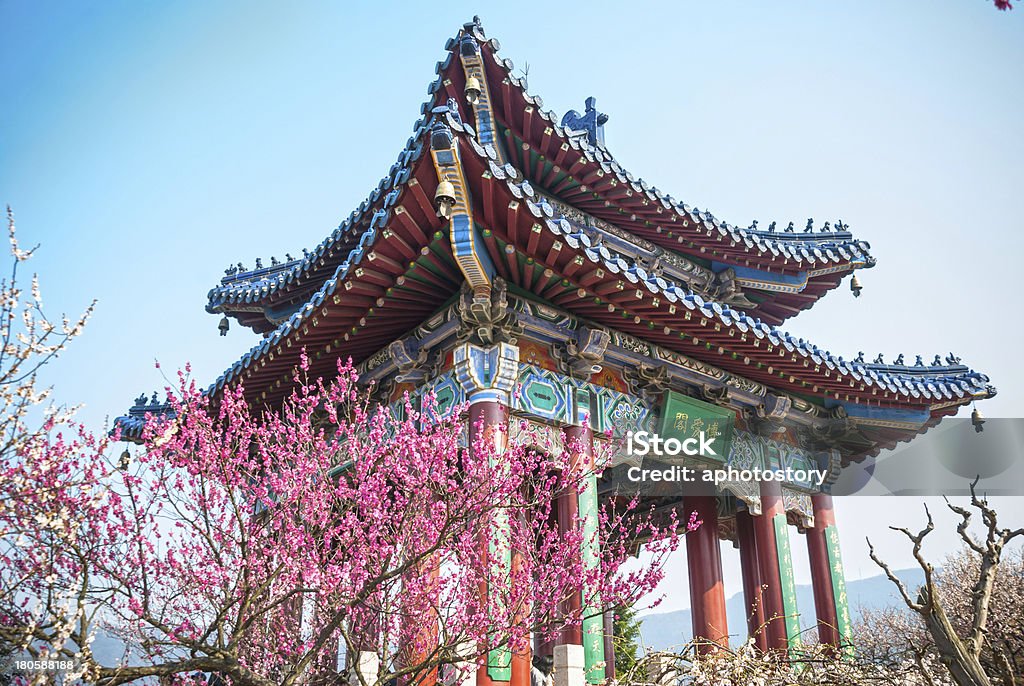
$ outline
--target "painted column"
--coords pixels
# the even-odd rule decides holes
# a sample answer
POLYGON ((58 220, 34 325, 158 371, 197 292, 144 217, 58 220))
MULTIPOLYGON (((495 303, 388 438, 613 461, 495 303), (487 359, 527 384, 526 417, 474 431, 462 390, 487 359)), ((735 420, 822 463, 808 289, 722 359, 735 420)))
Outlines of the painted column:
MULTIPOLYGON (((532 662, 532 655, 530 647, 520 652, 513 652, 511 657, 510 686, 530 686, 530 681, 532 662)), ((526 561, 520 549, 516 548, 512 551, 511 564, 511 571, 514 576, 530 576, 530 572, 526 567, 526 561)), ((524 624, 531 622, 531 607, 519 608, 519 612, 516 617, 517 623, 524 624)), ((515 516, 523 517, 523 513, 519 513, 515 516)))
POLYGON ((759 574, 762 587, 762 603, 768 650, 786 651, 799 640, 799 627, 789 545, 788 526, 784 509, 781 486, 777 481, 762 481, 760 485, 761 515, 753 516, 759 574))
POLYGON ((696 512, 702 523, 695 531, 687 533, 684 539, 686 544, 693 633, 694 638, 706 642, 698 649, 702 652, 712 652, 715 648, 707 642, 728 645, 728 631, 719 537, 717 497, 713 496, 688 496, 684 498, 685 513, 696 512))
MULTIPOLYGON (((507 424, 507 413, 506 406, 497 401, 489 399, 475 401, 472 395, 469 400, 470 446, 478 445, 478 441, 494 441, 497 453, 505 450, 505 439, 504 428, 507 424)), ((488 651, 486 663, 479 667, 476 680, 477 686, 494 686, 498 684, 507 684, 512 680, 510 651, 502 649, 488 651)), ((482 554, 486 564, 494 563, 489 546, 489 539, 485 537, 480 544, 485 548, 482 554)), ((483 584, 480 589, 481 595, 486 598, 489 594, 487 585, 483 584)))
MULTIPOLYGON (((487 348, 468 343, 458 346, 453 352, 453 370, 467 397, 469 404, 469 449, 490 441, 499 455, 507 446, 507 434, 509 394, 518 378, 519 351, 517 347, 503 342, 487 348)), ((512 683, 522 686, 529 685, 530 654, 514 659, 507 648, 497 648, 489 651, 477 670, 476 686, 492 686, 512 683)), ((511 552, 506 549, 503 553, 506 559, 495 559, 491 553, 489 536, 480 541, 483 548, 481 556, 487 564, 510 570, 513 562, 511 552)), ((487 585, 483 583, 479 591, 485 599, 490 595, 487 585)))
MULTIPOLYGON (((570 453, 570 468, 584 475, 578 490, 562 494, 557 502, 560 528, 576 524, 582 527, 582 561, 585 569, 594 570, 600 567, 599 518, 596 474, 595 472, 593 431, 587 426, 590 403, 589 392, 585 396, 576 398, 576 419, 579 424, 565 428, 565 444, 570 453)), ((581 588, 568 598, 564 607, 564 614, 582 617, 581 624, 568 627, 563 631, 561 643, 565 645, 583 645, 585 680, 592 684, 603 684, 605 679, 604 610, 602 601, 595 589, 581 588)))
POLYGON ((835 646, 848 646, 850 621, 843 571, 831 494, 820 493, 812 496, 814 524, 806 533, 820 643, 835 646))
POLYGON ((761 584, 759 571, 753 518, 748 509, 740 509, 736 515, 736 527, 743 587, 744 610, 749 638, 753 637, 758 648, 765 651, 767 644, 765 632, 761 630, 763 625, 763 611, 761 595, 761 584))
MULTIPOLYGON (((569 467, 575 471, 587 468, 587 463, 593 463, 592 446, 592 432, 584 427, 572 426, 564 429, 566 450, 570 450, 569 467)), ((560 535, 567 532, 579 521, 579 491, 567 489, 557 497, 558 522, 560 535)), ((563 617, 572 616, 578 617, 582 612, 582 589, 574 591, 563 603, 562 612, 563 617)), ((582 627, 575 623, 562 629, 560 644, 569 644, 582 645, 582 627)))

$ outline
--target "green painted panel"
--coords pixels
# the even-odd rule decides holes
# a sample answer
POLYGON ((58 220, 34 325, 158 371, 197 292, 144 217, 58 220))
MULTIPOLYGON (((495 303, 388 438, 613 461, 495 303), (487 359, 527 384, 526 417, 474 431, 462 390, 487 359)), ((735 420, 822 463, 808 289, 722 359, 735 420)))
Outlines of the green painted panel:
POLYGON ((704 457, 724 463, 729 455, 735 415, 730 410, 671 391, 667 391, 664 398, 660 434, 662 439, 674 438, 681 440, 698 436, 702 432, 708 437, 713 439, 714 456, 708 455, 704 457))
POLYGON ((492 649, 488 654, 488 676, 494 681, 510 681, 511 677, 511 652, 507 647, 492 649))
POLYGON ((529 382, 524 391, 532 405, 544 413, 550 413, 559 405, 559 391, 551 384, 534 380, 529 382))
POLYGON ((436 395, 436 411, 438 415, 443 416, 447 415, 451 408, 456 402, 456 398, 454 390, 448 386, 444 386, 437 390, 436 395))
POLYGON ((799 612, 796 595, 787 519, 784 513, 774 515, 773 522, 774 526, 780 578, 782 587, 782 595, 786 629, 791 651, 800 645, 800 633, 799 612))
MULTIPOLYGON (((602 613, 603 605, 596 589, 583 588, 584 606, 583 610, 582 635, 584 651, 586 681, 591 684, 601 684, 605 682, 604 626, 602 613)), ((583 536, 583 564, 587 570, 599 569, 601 563, 599 533, 599 518, 596 474, 591 473, 586 478, 584 487, 579 494, 579 515, 581 519, 583 536)))
MULTIPOLYGON (((493 681, 509 681, 511 677, 511 661, 512 655, 509 648, 504 646, 492 649, 488 653, 488 674, 493 681)), ((500 615, 504 616, 504 612, 501 612, 500 615)))
POLYGON ((601 431, 600 411, 596 411, 596 406, 594 394, 587 388, 575 388, 570 391, 573 402, 571 421, 578 426, 583 426, 585 422, 588 427, 595 431, 601 431))
POLYGON ((851 640, 851 622, 845 580, 845 576, 841 558, 837 528, 833 525, 829 525, 825 531, 825 540, 833 592, 836 607, 837 627, 846 654, 852 657, 853 651, 851 640))

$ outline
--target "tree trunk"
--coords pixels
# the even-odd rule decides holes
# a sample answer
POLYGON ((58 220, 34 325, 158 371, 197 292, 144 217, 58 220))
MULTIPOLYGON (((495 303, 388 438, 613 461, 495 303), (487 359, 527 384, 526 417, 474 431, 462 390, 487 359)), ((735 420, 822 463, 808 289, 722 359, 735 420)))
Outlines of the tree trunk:
POLYGON ((929 632, 940 655, 941 660, 958 686, 991 686, 991 682, 980 662, 978 655, 980 651, 974 651, 959 637, 939 602, 925 602, 925 610, 922 614, 929 632))

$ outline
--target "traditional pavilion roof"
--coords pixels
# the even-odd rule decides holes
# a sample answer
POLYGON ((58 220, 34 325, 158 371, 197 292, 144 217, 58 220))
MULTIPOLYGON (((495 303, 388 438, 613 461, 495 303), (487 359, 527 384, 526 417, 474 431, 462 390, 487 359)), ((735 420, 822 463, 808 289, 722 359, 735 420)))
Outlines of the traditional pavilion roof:
MULTIPOLYGON (((479 23, 473 22, 447 43, 447 57, 436 65, 437 77, 429 86, 423 113, 453 97, 465 106, 463 93, 466 77, 459 61, 460 40, 473 39, 482 57, 497 126, 509 161, 535 188, 565 202, 597 223, 604 223, 659 247, 666 257, 689 256, 715 275, 726 272, 725 279, 743 292, 731 303, 746 310, 755 309, 762 320, 775 325, 812 305, 853 270, 875 266, 868 242, 856 239, 841 220, 820 222, 815 230, 812 221, 787 223, 784 229, 774 221, 761 228, 756 220, 747 229, 727 223, 712 214, 674 198, 626 170, 605 147, 597 122, 607 118, 592 107, 584 115, 571 111, 559 121, 554 112, 543 110, 543 100, 526 92, 526 79, 515 76, 512 61, 498 57, 499 41, 486 38, 479 23)), ((222 282, 210 291, 207 310, 226 313, 262 333, 271 330, 299 307, 333 271, 369 220, 387 186, 388 177, 329 237, 297 259, 249 269, 239 263, 228 268, 222 282)), ((705 296, 723 295, 721 288, 702 289, 705 296)), ((480 140, 487 144, 498 132, 487 132, 480 140)), ((703 284, 698 281, 688 284, 699 292, 703 284)))
MULTIPOLYGON (((846 359, 776 328, 779 322, 811 304, 853 270, 874 265, 867 246, 845 230, 791 234, 739 228, 673 199, 626 172, 601 143, 597 109, 567 115, 559 125, 513 74, 511 62, 497 57, 498 45, 473 21, 451 40, 411 137, 394 165, 362 204, 320 244, 299 258, 249 271, 232 269, 210 294, 207 310, 229 314, 265 336, 208 389, 211 394, 240 382, 254 401, 272 403, 288 393, 292 371, 303 349, 310 358, 313 373, 329 374, 342 356, 361 361, 406 334, 452 300, 463 281, 446 226, 435 214, 433 199, 440 180, 429 152, 438 141, 458 151, 474 215, 480 218, 482 246, 498 277, 594 325, 627 333, 825 407, 842 406, 849 418, 873 423, 879 444, 904 440, 973 400, 995 395, 988 378, 949 356, 910 364, 846 359), (481 119, 478 132, 459 112, 474 113, 462 94, 466 79, 458 60, 471 52, 483 59, 495 125, 481 119)), ((144 410, 137 404, 121 424, 126 431, 144 410)))

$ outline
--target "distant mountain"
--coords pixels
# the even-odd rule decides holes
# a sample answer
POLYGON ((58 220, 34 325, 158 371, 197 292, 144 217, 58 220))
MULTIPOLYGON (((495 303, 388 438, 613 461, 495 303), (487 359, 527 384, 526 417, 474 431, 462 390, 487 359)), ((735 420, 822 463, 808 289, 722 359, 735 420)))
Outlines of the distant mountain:
MULTIPOLYGON (((662 650, 685 643, 692 637, 691 616, 690 609, 641 616, 641 631, 644 644, 655 650, 662 650)), ((882 608, 902 603, 895 586, 883 575, 847 582, 847 592, 852 617, 855 622, 862 610, 882 608)), ((727 599, 727 618, 732 637, 731 642, 737 644, 746 638, 745 606, 741 591, 727 599)), ((805 630, 816 625, 812 587, 808 585, 796 585, 797 601, 801 625, 805 630)), ((918 568, 895 571, 896 576, 912 590, 923 583, 923 571, 918 568)))

